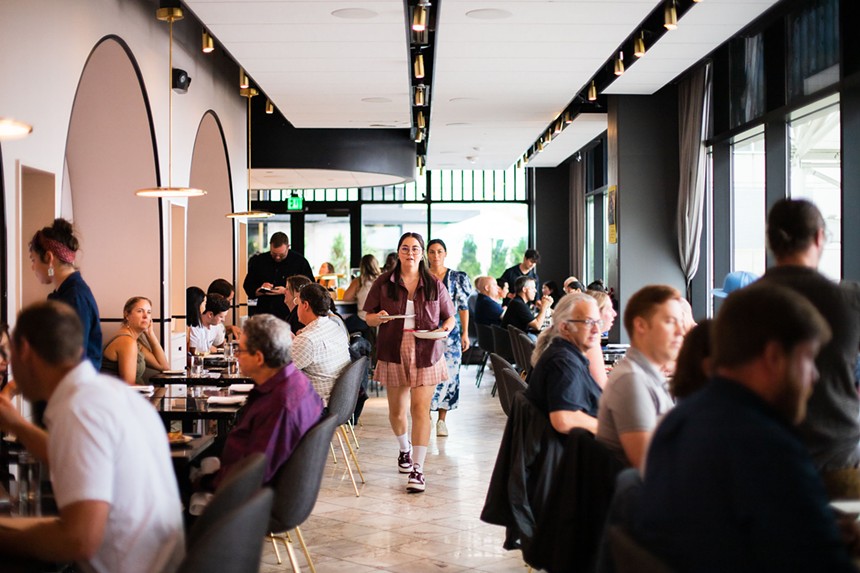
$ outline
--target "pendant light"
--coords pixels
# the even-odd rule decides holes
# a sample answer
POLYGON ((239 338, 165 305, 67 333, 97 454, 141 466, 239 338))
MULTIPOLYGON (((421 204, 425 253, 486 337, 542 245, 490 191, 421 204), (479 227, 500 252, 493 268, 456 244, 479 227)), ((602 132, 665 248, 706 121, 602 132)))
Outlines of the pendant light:
POLYGON ((258 210, 253 210, 250 208, 251 202, 251 168, 252 164, 251 160, 252 156, 251 132, 252 116, 252 109, 251 102, 252 98, 258 94, 256 89, 250 87, 240 88, 240 96, 248 98, 247 111, 248 133, 247 137, 248 145, 248 155, 247 160, 248 164, 247 177, 248 210, 246 211, 228 213, 225 216, 229 218, 238 219, 265 218, 272 217, 274 214, 270 212, 258 210))
POLYGON ((664 6, 664 27, 668 30, 673 30, 677 29, 678 25, 678 21, 677 12, 675 4, 675 0, 671 0, 664 6))
POLYGON ((0 117, 0 141, 4 141, 21 139, 29 135, 33 130, 32 126, 26 123, 7 117, 0 117))
POLYGON ((173 109, 172 105, 173 93, 173 67, 172 63, 173 37, 173 22, 184 18, 182 9, 178 7, 160 7, 157 11, 156 16, 158 20, 169 22, 169 36, 168 85, 169 107, 168 120, 169 124, 168 135, 168 185, 164 187, 157 187, 138 189, 135 194, 142 197, 167 198, 195 197, 207 194, 205 190, 188 187, 173 187, 172 182, 172 129, 173 109))

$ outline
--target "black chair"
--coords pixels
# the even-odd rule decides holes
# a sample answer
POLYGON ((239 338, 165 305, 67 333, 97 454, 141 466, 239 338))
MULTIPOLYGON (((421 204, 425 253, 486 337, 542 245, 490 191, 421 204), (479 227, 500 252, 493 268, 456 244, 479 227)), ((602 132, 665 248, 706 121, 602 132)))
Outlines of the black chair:
POLYGON ((191 528, 186 541, 189 548, 223 517, 239 507, 261 489, 266 467, 266 456, 262 453, 254 453, 241 460, 219 486, 215 494, 201 515, 196 520, 191 528))
POLYGON ((531 358, 535 348, 535 343, 527 334, 520 332, 517 336, 518 343, 523 361, 522 365, 525 376, 527 380, 533 368, 531 361, 531 358))
POLYGON ((516 365, 517 361, 514 355, 510 337, 507 329, 505 328, 493 325, 492 327, 494 346, 494 352, 499 355, 511 364, 516 365))
POLYGON ((298 573, 299 569, 291 541, 286 535, 289 530, 294 529, 304 552, 308 563, 313 564, 299 527, 308 517, 312 511, 318 496, 331 441, 338 424, 338 419, 331 412, 305 434, 291 456, 278 472, 273 482, 275 490, 275 497, 268 526, 269 534, 279 565, 282 561, 276 543, 276 534, 282 534, 281 538, 286 548, 293 570, 298 573))
POLYGON ((273 493, 271 489, 265 488, 237 508, 223 516, 189 546, 186 556, 179 568, 177 573, 209 573, 216 571, 223 573, 250 573, 259 571, 262 554, 262 545, 259 539, 265 535, 273 501, 273 493))
POLYGON ((519 392, 524 392, 527 390, 528 386, 519 373, 512 369, 508 368, 502 368, 502 376, 503 382, 507 387, 507 392, 510 400, 513 400, 514 395, 519 392))
POLYGON ((512 365, 502 357, 495 353, 491 353, 490 357, 496 382, 495 388, 498 389, 500 404, 507 417, 510 415, 510 407, 514 396, 508 393, 508 385, 502 379, 502 373, 505 369, 515 372, 512 365))
POLYGON ((518 336, 523 331, 512 325, 507 325, 506 329, 507 329, 512 351, 515 366, 518 371, 522 371, 523 358, 521 352, 518 336))
POLYGON ((476 378, 476 386, 480 387, 485 367, 489 358, 490 354, 494 352, 494 341, 492 328, 490 325, 476 324, 478 344, 485 352, 485 354, 478 374, 476 378))
POLYGON ((344 368, 333 387, 328 404, 329 414, 335 416, 339 428, 335 430, 334 434, 337 438, 344 457, 344 462, 346 466, 357 497, 360 495, 349 461, 344 443, 345 441, 360 476, 362 483, 366 483, 354 450, 350 442, 347 427, 355 409, 361 383, 367 368, 367 357, 361 357, 344 368))

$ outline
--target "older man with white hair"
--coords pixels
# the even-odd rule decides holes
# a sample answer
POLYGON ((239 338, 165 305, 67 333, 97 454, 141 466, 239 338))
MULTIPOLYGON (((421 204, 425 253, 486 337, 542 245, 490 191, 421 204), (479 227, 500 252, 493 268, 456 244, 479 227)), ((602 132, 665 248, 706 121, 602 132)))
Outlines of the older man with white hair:
POLYGON ((593 433, 597 433, 597 421, 598 405, 602 391, 589 372, 588 361, 585 356, 587 351, 600 343, 602 322, 597 303, 591 296, 579 293, 563 296, 555 309, 553 325, 542 332, 537 341, 532 360, 535 366, 530 378, 526 395, 538 409, 548 414, 552 426, 557 432, 568 433, 575 428, 583 428, 593 433))

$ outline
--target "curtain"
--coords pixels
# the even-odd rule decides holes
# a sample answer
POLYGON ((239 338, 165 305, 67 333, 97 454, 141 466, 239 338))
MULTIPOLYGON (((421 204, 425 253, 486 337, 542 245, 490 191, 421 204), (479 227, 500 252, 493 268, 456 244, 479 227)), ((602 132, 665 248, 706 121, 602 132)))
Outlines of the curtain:
POLYGON ((677 219, 679 258, 685 277, 687 297, 691 297, 691 282, 698 269, 700 257, 700 240, 703 224, 703 212, 705 191, 706 151, 704 143, 707 128, 711 86, 711 64, 709 63, 693 72, 679 87, 679 161, 680 171, 677 219))
POLYGON ((578 154, 570 163, 570 236, 571 248, 570 273, 580 279, 584 281, 584 253, 586 241, 585 232, 586 221, 585 216, 586 199, 585 194, 586 190, 585 163, 580 155, 578 154))

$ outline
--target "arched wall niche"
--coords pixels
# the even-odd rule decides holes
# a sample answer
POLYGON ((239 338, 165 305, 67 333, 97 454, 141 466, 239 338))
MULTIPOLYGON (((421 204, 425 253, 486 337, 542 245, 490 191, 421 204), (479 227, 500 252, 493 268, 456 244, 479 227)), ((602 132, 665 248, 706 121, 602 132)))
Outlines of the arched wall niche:
POLYGON ((81 246, 78 260, 81 271, 91 288, 99 307, 105 341, 109 340, 119 326, 124 303, 129 297, 141 295, 153 301, 153 319, 163 317, 161 216, 159 201, 137 197, 134 193, 135 189, 159 185, 158 162, 150 106, 138 65, 125 42, 115 36, 106 36, 95 45, 83 69, 72 106, 65 155, 61 215, 73 221, 81 246))
POLYGON ((2 233, 2 245, 0 245, 0 322, 7 324, 9 323, 8 312, 8 264, 7 238, 5 181, 3 167, 3 162, 2 145, 0 145, 0 233, 2 233))
POLYGON ((189 180, 190 186, 207 190, 206 196, 188 199, 187 218, 187 285, 197 286, 205 291, 210 283, 217 278, 223 278, 235 284, 234 267, 234 222, 224 215, 233 211, 231 177, 228 151, 220 120, 213 110, 205 113, 200 121, 194 146, 189 180))

